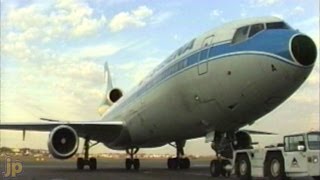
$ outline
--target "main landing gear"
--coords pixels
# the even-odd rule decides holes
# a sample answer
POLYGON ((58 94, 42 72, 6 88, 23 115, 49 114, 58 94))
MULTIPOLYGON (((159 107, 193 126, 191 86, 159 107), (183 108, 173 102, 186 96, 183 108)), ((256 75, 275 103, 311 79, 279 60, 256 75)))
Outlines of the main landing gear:
POLYGON ((85 138, 84 147, 84 158, 77 158, 77 169, 79 170, 83 170, 86 165, 89 166, 90 170, 96 170, 97 168, 97 162, 96 158, 91 157, 89 160, 89 149, 94 146, 98 144, 98 142, 91 145, 90 146, 90 141, 89 137, 87 137, 85 138))
POLYGON ((167 161, 167 165, 168 169, 170 169, 174 170, 179 168, 182 169, 189 169, 190 167, 190 161, 188 157, 182 157, 184 156, 184 152, 183 148, 185 144, 185 141, 178 141, 180 142, 176 142, 175 145, 171 144, 170 145, 176 148, 176 157, 174 158, 169 158, 167 161))
POLYGON ((130 170, 132 167, 136 170, 139 170, 140 166, 140 161, 139 159, 134 157, 134 155, 136 155, 139 150, 139 148, 129 148, 131 149, 126 149, 126 153, 130 155, 130 158, 126 158, 125 163, 126 170, 130 170))

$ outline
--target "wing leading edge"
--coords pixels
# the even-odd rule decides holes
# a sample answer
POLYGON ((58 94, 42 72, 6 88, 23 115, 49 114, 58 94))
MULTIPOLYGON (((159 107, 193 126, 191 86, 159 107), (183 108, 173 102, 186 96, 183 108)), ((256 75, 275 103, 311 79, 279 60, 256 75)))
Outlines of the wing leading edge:
POLYGON ((38 123, 39 122, 25 123, 1 123, 0 126, 0 130, 13 130, 32 131, 36 131, 49 132, 55 128, 61 125, 64 125, 72 127, 78 134, 79 137, 83 137, 90 136, 91 140, 101 141, 105 141, 109 139, 113 139, 119 136, 125 124, 121 121, 85 121, 67 122, 53 121, 49 121, 45 123, 44 122, 38 123))

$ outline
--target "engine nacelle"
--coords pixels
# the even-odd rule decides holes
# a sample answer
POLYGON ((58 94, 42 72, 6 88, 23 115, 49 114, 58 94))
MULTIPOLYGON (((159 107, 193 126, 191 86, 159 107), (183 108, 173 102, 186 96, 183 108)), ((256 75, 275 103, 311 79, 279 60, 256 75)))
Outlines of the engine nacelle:
POLYGON ((61 159, 67 159, 71 157, 77 152, 79 144, 79 138, 76 131, 71 127, 66 125, 61 125, 54 128, 49 135, 48 146, 49 151, 54 158, 61 159))
POLYGON ((251 148, 252 143, 252 139, 249 133, 248 133, 244 131, 237 131, 235 135, 237 143, 234 145, 235 149, 247 149, 251 148))
POLYGON ((116 102, 123 96, 123 92, 119 89, 117 88, 113 88, 115 89, 111 89, 107 94, 108 101, 112 104, 116 102))

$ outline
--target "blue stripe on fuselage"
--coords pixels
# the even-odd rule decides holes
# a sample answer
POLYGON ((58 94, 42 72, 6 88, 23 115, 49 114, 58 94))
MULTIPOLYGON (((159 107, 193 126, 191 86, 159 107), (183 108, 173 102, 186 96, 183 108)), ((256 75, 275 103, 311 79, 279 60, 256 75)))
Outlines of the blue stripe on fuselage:
POLYGON ((298 33, 297 31, 282 29, 278 29, 274 30, 270 30, 262 31, 254 36, 243 42, 236 44, 225 44, 218 46, 212 48, 214 48, 211 54, 209 54, 209 58, 223 54, 235 52, 248 51, 259 51, 277 55, 282 57, 291 61, 293 61, 289 51, 289 42, 291 38, 293 35, 298 33))
POLYGON ((241 54, 258 54, 272 57, 281 61, 294 65, 294 61, 293 61, 289 51, 289 44, 290 40, 293 35, 299 33, 296 31, 284 29, 278 29, 274 30, 267 30, 260 32, 254 36, 243 42, 236 44, 227 43, 215 46, 214 44, 211 46, 192 53, 179 60, 177 60, 162 71, 154 76, 148 81, 146 82, 132 94, 121 102, 121 98, 119 103, 125 106, 132 102, 136 99, 144 94, 149 90, 157 86, 162 82, 171 78, 177 74, 195 66, 200 62, 217 60, 223 58, 221 57, 233 56, 241 54), (200 53, 206 50, 210 51, 205 59, 199 60, 200 53))

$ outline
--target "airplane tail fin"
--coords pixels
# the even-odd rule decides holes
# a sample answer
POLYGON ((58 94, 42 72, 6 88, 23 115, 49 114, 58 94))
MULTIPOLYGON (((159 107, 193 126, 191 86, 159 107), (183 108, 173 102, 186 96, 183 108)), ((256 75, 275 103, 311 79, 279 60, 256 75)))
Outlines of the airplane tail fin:
POLYGON ((111 77, 109 68, 108 63, 109 62, 105 62, 104 69, 104 76, 105 82, 107 86, 106 87, 106 93, 113 88, 112 80, 111 77))
POLYGON ((101 104, 98 109, 98 113, 101 115, 103 115, 111 105, 108 100, 107 95, 108 97, 108 92, 113 89, 113 85, 111 75, 109 68, 108 62, 105 62, 104 67, 104 76, 106 87, 105 91, 105 95, 101 104))

